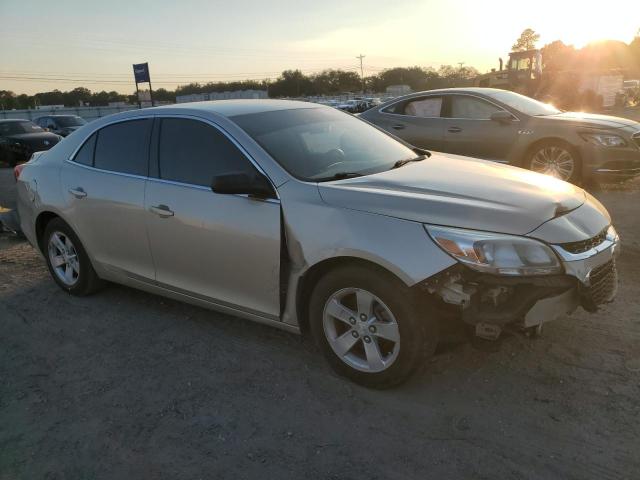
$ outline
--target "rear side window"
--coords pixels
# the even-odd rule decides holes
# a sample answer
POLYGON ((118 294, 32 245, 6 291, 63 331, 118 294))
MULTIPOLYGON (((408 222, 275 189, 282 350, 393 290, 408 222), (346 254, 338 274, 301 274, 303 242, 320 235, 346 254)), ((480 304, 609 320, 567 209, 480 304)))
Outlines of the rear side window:
POLYGON ((94 133, 83 145, 74 157, 74 161, 80 164, 89 166, 93 166, 94 151, 95 147, 96 139, 97 134, 94 133))
POLYGON ((146 119, 122 122, 105 127, 99 130, 95 146, 94 167, 111 171, 144 176, 148 174, 148 149, 152 120, 146 119))
POLYGON ((215 128, 202 122, 194 120, 168 118, 161 121, 158 155, 159 165, 159 177, 163 179, 201 186, 210 186, 214 176, 225 173, 243 171, 252 172, 254 168, 244 154, 223 134, 215 128))

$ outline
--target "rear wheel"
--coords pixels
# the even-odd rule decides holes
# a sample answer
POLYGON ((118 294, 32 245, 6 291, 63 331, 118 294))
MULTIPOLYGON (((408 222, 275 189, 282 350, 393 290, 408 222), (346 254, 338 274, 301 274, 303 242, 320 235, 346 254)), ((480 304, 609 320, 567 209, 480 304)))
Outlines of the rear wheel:
POLYGON ((102 281, 98 278, 84 249, 79 239, 68 225, 58 217, 48 223, 43 236, 42 246, 49 270, 53 278, 60 288, 73 295, 81 296, 90 294, 98 290, 102 285, 102 281))
POLYGON ((526 163, 526 167, 535 172, 552 176, 571 183, 578 183, 581 179, 581 165, 579 157, 577 153, 573 147, 563 142, 557 141, 549 141, 538 145, 530 151, 526 163))
POLYGON ((403 382, 433 354, 437 341, 436 322, 425 303, 420 301, 414 292, 393 276, 377 270, 358 266, 350 266, 333 271, 321 278, 313 292, 310 303, 310 317, 312 331, 325 356, 336 372, 362 385, 375 388, 387 388, 403 382))

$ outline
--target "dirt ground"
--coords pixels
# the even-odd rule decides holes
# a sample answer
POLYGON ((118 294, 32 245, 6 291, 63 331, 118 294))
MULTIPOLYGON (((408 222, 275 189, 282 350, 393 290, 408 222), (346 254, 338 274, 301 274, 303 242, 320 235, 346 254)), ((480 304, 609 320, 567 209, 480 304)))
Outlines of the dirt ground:
MULTIPOLYGON (((116 285, 88 298, 73 298, 61 292, 49 277, 43 261, 28 244, 8 235, 0 235, 0 479, 169 479, 242 478, 377 479, 638 479, 640 474, 640 182, 595 193, 609 209, 624 242, 620 264, 621 288, 616 302, 591 315, 581 311, 546 326, 541 339, 506 338, 495 352, 479 351, 466 342, 441 351, 421 374, 400 388, 384 392, 362 389, 334 375, 308 341, 277 330, 116 285)), ((11 180, 9 170, 0 170, 0 202, 9 203, 11 180)))

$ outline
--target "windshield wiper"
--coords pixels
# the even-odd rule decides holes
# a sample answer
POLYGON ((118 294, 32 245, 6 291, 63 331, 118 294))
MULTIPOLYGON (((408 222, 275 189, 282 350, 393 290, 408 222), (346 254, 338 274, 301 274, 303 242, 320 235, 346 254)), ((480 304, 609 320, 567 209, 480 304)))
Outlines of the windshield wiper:
POLYGON ((391 168, 391 169, 395 169, 403 166, 409 163, 421 161, 427 158, 427 156, 425 155, 420 155, 418 156, 413 158, 400 160, 396 161, 391 168))
POLYGON ((339 172, 335 174, 327 177, 323 177, 319 179, 316 179, 316 181, 321 182, 325 181, 338 180, 363 176, 363 174, 362 173, 354 172, 339 172))

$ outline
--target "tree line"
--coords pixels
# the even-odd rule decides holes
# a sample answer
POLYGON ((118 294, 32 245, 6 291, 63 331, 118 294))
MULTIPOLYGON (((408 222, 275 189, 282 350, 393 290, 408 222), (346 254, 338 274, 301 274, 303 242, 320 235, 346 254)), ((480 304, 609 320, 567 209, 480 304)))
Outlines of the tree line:
MULTIPOLYGON (((285 70, 276 80, 247 80, 243 81, 195 83, 179 86, 175 90, 159 89, 153 91, 155 101, 175 101, 176 95, 243 90, 251 89, 268 91, 270 97, 292 97, 341 94, 347 92, 360 92, 363 84, 361 77, 356 72, 337 69, 328 69, 316 74, 307 75, 297 70, 285 70)), ((438 70, 416 66, 406 68, 398 67, 385 70, 376 75, 363 78, 365 90, 369 92, 383 92, 387 86, 399 84, 409 85, 413 90, 423 90, 468 85, 479 74, 475 68, 466 66, 459 68, 444 64, 438 70)), ((92 92, 83 86, 69 91, 56 90, 28 95, 24 94, 18 95, 6 90, 0 90, 0 106, 4 109, 19 109, 32 108, 36 105, 55 105, 76 106, 80 105, 105 106, 112 102, 121 102, 136 103, 136 96, 123 94, 113 91, 92 92)))
MULTIPOLYGON (((176 95, 253 89, 268 91, 270 98, 333 95, 364 90, 370 93, 383 92, 390 85, 408 85, 412 90, 417 91, 470 85, 479 73, 473 66, 459 66, 443 65, 439 69, 425 68, 419 66, 390 68, 363 79, 353 70, 328 69, 316 74, 306 74, 299 70, 286 70, 275 80, 252 80, 221 82, 193 83, 179 86, 173 91, 161 88, 154 91, 154 99, 162 101, 175 101, 176 95)), ((640 34, 629 44, 618 41, 597 42, 578 49, 559 40, 547 44, 541 49, 545 84, 554 92, 541 92, 566 99, 565 106, 575 103, 578 94, 576 86, 579 76, 585 72, 594 71, 619 70, 640 79, 640 34)), ((82 86, 69 91, 54 90, 33 95, 22 94, 18 95, 8 90, 0 90, 0 109, 19 109, 32 108, 36 105, 55 105, 76 106, 80 105, 105 106, 112 102, 137 103, 136 94, 124 94, 114 91, 92 92, 82 86)), ((528 50, 534 48, 540 36, 531 29, 526 29, 513 46, 511 50, 528 50)))

